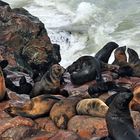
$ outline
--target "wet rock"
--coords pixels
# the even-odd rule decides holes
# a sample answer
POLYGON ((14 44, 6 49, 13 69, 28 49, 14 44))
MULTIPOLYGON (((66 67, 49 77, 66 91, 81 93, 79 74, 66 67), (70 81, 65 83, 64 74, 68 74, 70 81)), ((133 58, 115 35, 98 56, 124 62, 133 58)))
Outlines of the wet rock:
POLYGON ((104 118, 93 117, 89 116, 82 115, 78 115, 73 117, 72 117, 68 123, 68 130, 73 131, 75 132, 83 138, 89 139, 95 136, 99 137, 106 136, 108 133, 105 120, 104 118))
POLYGON ((82 99, 79 97, 70 97, 63 100, 58 101, 60 102, 55 103, 50 112, 50 118, 53 120, 57 127, 61 128, 62 129, 66 129, 67 127, 67 123, 71 117, 74 117, 72 116, 76 115, 76 107, 77 103, 82 99))
POLYGON ((55 133, 59 130, 58 129, 54 123, 51 119, 46 117, 47 118, 40 118, 35 120, 40 128, 44 130, 48 133, 55 133))
POLYGON ((3 139, 6 138, 4 139, 8 138, 6 139, 10 138, 8 139, 19 140, 23 140, 27 137, 32 136, 30 135, 35 135, 39 130, 32 127, 24 126, 19 126, 17 127, 11 128, 9 129, 1 135, 2 140, 3 139))
POLYGON ((1 45, 0 52, 3 58, 8 60, 10 66, 16 67, 19 65, 21 67, 18 67, 21 70, 25 69, 24 70, 31 74, 33 73, 33 70, 41 70, 41 73, 44 73, 49 66, 54 63, 58 63, 61 59, 59 50, 59 46, 55 45, 53 46, 51 43, 46 30, 43 23, 36 17, 32 16, 28 11, 23 8, 19 8, 11 9, 9 5, 7 4, 2 4, 5 2, 0 1, 0 20, 1 18, 0 25, 0 29, 1 33, 0 38, 1 45))
POLYGON ((58 133, 57 133, 51 138, 48 140, 81 140, 83 139, 79 137, 76 133, 69 131, 59 130, 58 133))

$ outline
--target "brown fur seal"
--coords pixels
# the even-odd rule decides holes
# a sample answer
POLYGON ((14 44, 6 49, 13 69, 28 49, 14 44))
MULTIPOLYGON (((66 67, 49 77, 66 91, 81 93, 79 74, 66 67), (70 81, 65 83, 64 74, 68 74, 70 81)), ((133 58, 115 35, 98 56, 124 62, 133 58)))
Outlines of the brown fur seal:
POLYGON ((122 64, 123 63, 127 63, 127 57, 125 53, 126 49, 126 46, 122 46, 124 47, 120 47, 115 50, 114 55, 115 59, 113 63, 111 64, 116 65, 120 65, 120 62, 122 64))
POLYGON ((95 58, 96 58, 102 61, 103 62, 108 63, 109 58, 113 50, 117 48, 119 45, 114 42, 110 42, 108 43, 100 50, 96 53, 95 58))
POLYGON ((6 89, 5 80, 3 72, 3 69, 8 65, 8 61, 7 60, 4 60, 0 61, 0 101, 4 99, 6 96, 6 89))
POLYGON ((76 107, 77 113, 80 115, 89 115, 97 117, 105 117, 106 113, 107 113, 108 107, 104 102, 97 98, 93 98, 95 99, 84 99, 79 102, 76 107))
POLYGON ((72 65, 68 66, 67 70, 70 74, 71 80, 73 84, 80 85, 84 84, 86 82, 94 80, 102 81, 101 72, 101 64, 99 60, 94 57, 90 56, 83 56, 81 57, 75 61, 72 65))
POLYGON ((139 77, 140 77, 140 60, 138 55, 136 51, 132 49, 128 48, 127 52, 128 52, 129 57, 128 62, 133 69, 133 73, 132 76, 139 77))
POLYGON ((52 93, 56 91, 58 88, 58 91, 61 85, 62 76, 64 72, 64 68, 58 64, 54 64, 43 76, 40 81, 36 82, 34 85, 30 95, 32 97, 34 97, 38 95, 52 93))
POLYGON ((18 116, 16 115, 26 117, 34 119, 45 115, 49 114, 49 113, 51 109, 54 104, 55 103, 60 99, 52 95, 41 95, 36 97, 35 97, 31 99, 32 100, 27 102, 22 106, 16 105, 12 105, 9 107, 5 109, 5 113, 6 111, 9 115, 14 116, 18 116))
POLYGON ((130 48, 128 48, 127 51, 129 56, 128 61, 128 63, 132 64, 136 64, 139 63, 140 65, 140 60, 138 55, 136 51, 130 48))
POLYGON ((133 97, 133 93, 129 92, 120 92, 122 93, 118 93, 118 94, 114 99, 112 103, 111 103, 107 113, 106 118, 107 125, 109 136, 114 140, 140 140, 138 136, 136 134, 134 130, 133 120, 132 119, 130 113, 129 107, 129 103, 132 99, 133 97))

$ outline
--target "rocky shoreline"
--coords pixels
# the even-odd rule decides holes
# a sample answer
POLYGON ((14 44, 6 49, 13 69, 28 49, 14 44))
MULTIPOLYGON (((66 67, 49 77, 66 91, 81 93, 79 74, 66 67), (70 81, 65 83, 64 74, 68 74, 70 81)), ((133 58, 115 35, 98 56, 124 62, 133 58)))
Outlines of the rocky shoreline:
MULTIPOLYGON (((73 72, 73 66, 68 68, 64 72, 62 67, 58 64, 61 61, 60 46, 56 44, 52 44, 43 23, 36 17, 32 16, 29 12, 22 8, 11 9, 8 3, 0 1, 0 61, 7 60, 8 64, 4 66, 0 63, 1 70, 0 81, 0 97, 4 93, 6 97, 1 99, 0 106, 0 139, 9 140, 83 140, 98 140, 106 136, 110 135, 106 122, 106 114, 108 110, 108 106, 105 104, 107 99, 113 94, 109 84, 106 89, 101 89, 106 86, 99 82, 98 81, 100 76, 92 80, 84 82, 84 84, 76 85, 71 81, 73 72), (31 94, 25 95, 24 93, 28 90, 30 85, 32 91, 32 87, 44 83, 44 75, 47 76, 47 86, 42 86, 44 91, 46 87, 51 89, 46 92, 46 96, 41 89, 42 94, 33 94, 31 99, 31 94), (93 86, 92 91, 102 92, 99 94, 90 94, 89 90, 89 86, 93 86), (24 75, 27 81, 21 80, 24 75), (55 65, 55 69, 50 69, 55 65), (5 89, 3 92, 3 88, 7 89, 5 94, 5 89), (85 99, 90 99, 83 103, 85 99), (63 81, 61 78, 63 73, 63 81), (94 98, 94 95, 99 97, 94 98), (17 90, 12 91, 13 88, 17 90), (18 92, 22 93, 24 94, 18 94, 18 92), (104 106, 103 110, 100 109, 104 106), (55 73, 55 77, 53 77, 55 73)), ((140 113, 139 115, 140 107, 140 77, 129 75, 120 74, 121 76, 116 75, 112 70, 117 69, 122 66, 127 59, 120 56, 122 62, 117 62, 118 66, 101 63, 101 65, 105 70, 100 73, 103 80, 115 84, 119 90, 122 87, 130 88, 134 96, 129 105, 129 109, 131 113, 136 134, 140 135, 140 113)), ((96 53, 96 58, 104 60, 101 56, 106 57, 101 53, 96 53)), ((86 61, 83 65, 83 60, 78 60, 78 66, 80 61, 81 64, 85 69, 86 61)), ((84 69, 76 66, 76 61, 74 64, 74 69, 84 69)), ((136 68, 140 66, 139 62, 136 68)), ((83 75, 82 71, 78 71, 83 75)), ((118 45, 113 48, 116 49, 118 45)))

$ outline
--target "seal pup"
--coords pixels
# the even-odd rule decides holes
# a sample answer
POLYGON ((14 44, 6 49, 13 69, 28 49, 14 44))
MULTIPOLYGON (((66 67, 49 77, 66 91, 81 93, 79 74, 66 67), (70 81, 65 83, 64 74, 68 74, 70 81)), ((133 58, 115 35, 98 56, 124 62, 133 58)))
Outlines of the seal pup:
POLYGON ((86 82, 91 81, 96 79, 98 81, 102 81, 101 70, 101 64, 99 60, 94 57, 90 56, 83 56, 81 57, 74 62, 73 63, 72 65, 68 66, 66 70, 70 73, 71 82, 76 85, 81 85, 85 83, 86 82))
POLYGON ((58 64, 53 64, 55 65, 52 65, 48 71, 44 74, 40 81, 39 81, 34 84, 31 92, 30 95, 31 98, 42 94, 49 94, 57 92, 59 92, 59 89, 62 83, 61 84, 62 80, 62 76, 64 72, 64 68, 58 64))
POLYGON ((115 65, 120 65, 120 62, 122 64, 123 63, 127 63, 127 57, 125 53, 126 49, 126 46, 123 46, 118 48, 114 51, 114 55, 115 59, 112 64, 115 65))
POLYGON ((108 42, 103 48, 96 53, 95 58, 96 58, 102 61, 103 62, 108 63, 109 58, 111 55, 112 51, 118 47, 120 46, 116 43, 114 42, 108 42))
POLYGON ((135 132, 132 118, 130 114, 129 106, 129 102, 131 101, 133 97, 133 93, 131 92, 120 92, 114 99, 110 106, 106 115, 106 120, 109 136, 114 140, 140 140, 138 136, 137 136, 135 132))
POLYGON ((107 113, 108 107, 103 101, 97 98, 92 98, 94 99, 84 99, 79 102, 76 107, 76 110, 79 115, 90 115, 96 117, 105 117, 106 113, 107 113))
POLYGON ((44 115, 48 115, 52 107, 56 102, 60 100, 60 99, 52 95, 42 95, 35 97, 30 100, 31 101, 26 102, 22 105, 18 106, 20 105, 10 105, 10 107, 6 108, 4 111, 8 113, 9 115, 14 116, 21 116, 31 118, 33 119, 44 116, 44 115))

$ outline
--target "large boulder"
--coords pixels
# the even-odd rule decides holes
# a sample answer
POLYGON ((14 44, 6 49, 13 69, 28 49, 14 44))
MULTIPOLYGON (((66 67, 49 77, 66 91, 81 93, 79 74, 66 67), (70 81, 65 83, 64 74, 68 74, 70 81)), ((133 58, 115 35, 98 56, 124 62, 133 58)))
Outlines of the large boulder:
POLYGON ((58 63, 61 59, 60 53, 59 50, 59 45, 53 44, 51 42, 43 23, 36 17, 32 16, 28 11, 23 8, 19 8, 11 9, 9 5, 7 3, 0 1, 0 52, 1 56, 5 59, 7 59, 10 65, 15 67, 20 66, 20 70, 24 70, 28 72, 28 73, 32 75, 33 71, 38 70, 42 70, 41 72, 43 73, 47 70, 50 65, 54 63, 58 63))

